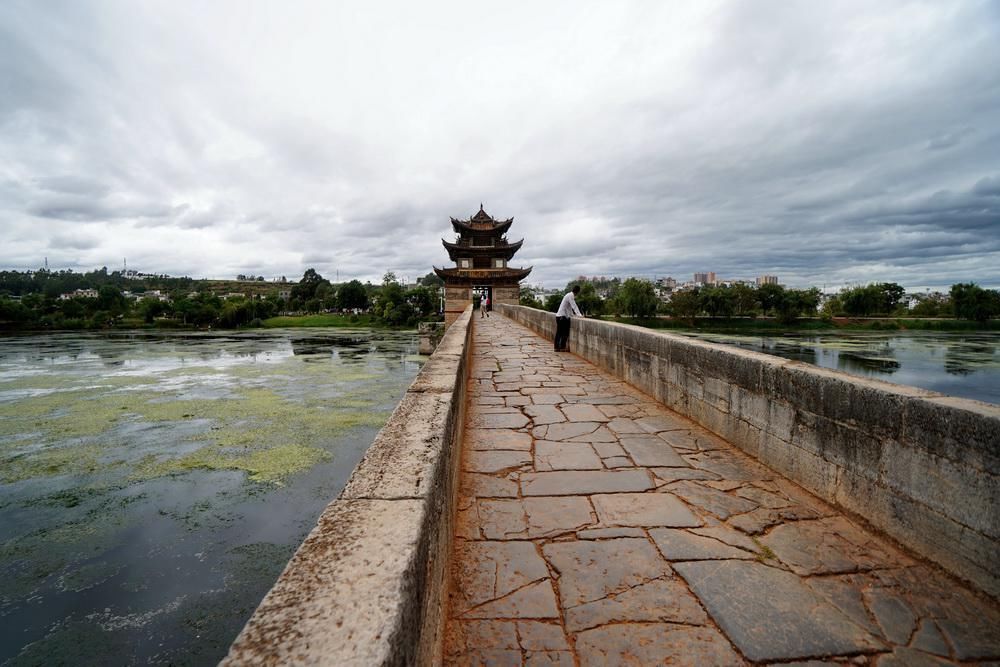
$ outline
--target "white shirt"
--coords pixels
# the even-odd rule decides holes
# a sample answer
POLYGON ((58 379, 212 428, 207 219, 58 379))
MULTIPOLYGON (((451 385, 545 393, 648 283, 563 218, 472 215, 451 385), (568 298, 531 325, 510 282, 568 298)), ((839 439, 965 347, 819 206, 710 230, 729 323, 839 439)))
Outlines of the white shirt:
POLYGON ((583 316, 577 305, 575 299, 573 292, 568 292, 563 298, 556 314, 557 317, 570 317, 574 314, 578 316, 583 316))

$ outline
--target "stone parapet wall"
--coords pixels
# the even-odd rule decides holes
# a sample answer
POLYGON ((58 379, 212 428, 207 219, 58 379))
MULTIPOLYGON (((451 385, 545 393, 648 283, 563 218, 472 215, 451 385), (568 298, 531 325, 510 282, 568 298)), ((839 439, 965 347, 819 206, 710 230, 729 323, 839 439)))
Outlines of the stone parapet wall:
POLYGON ((443 628, 447 565, 451 546, 460 441, 464 420, 466 380, 471 346, 470 306, 446 333, 355 470, 342 493, 327 508, 233 644, 222 665, 406 665, 439 663, 443 628))
MULTIPOLYGON (((587 319, 573 319, 569 349, 651 395, 669 407, 705 426, 767 465, 825 499, 857 515, 920 554, 995 597, 1000 597, 1000 406, 946 396, 926 390, 862 378, 798 362, 632 326, 587 319)), ((555 330, 554 314, 524 307, 498 304, 497 311, 551 339, 555 330)))
POLYGON ((498 286, 493 287, 493 304, 507 304, 516 305, 519 303, 520 293, 520 288, 517 286, 508 287, 498 286))

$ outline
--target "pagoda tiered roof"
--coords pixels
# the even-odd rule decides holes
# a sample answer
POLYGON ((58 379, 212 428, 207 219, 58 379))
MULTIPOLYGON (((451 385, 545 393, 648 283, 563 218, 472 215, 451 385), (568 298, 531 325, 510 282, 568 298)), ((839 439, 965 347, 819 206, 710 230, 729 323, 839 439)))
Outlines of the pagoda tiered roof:
POLYGON ((492 246, 476 245, 460 240, 456 243, 451 243, 442 239, 442 243, 448 251, 451 260, 456 261, 461 257, 479 257, 502 258, 509 261, 523 245, 523 239, 513 243, 502 242, 492 246))
POLYGON ((505 234, 513 222, 513 218, 501 221, 496 220, 486 213, 481 203, 480 211, 467 220, 460 220, 452 217, 451 222, 456 232, 461 234, 463 232, 479 232, 486 231, 495 234, 505 234))

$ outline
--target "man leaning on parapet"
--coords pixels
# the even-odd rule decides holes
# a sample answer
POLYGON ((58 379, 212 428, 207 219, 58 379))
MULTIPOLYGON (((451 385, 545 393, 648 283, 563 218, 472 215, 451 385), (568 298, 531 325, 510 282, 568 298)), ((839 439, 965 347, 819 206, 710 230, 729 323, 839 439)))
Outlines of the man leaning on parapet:
POLYGON ((556 332, 554 342, 555 351, 568 351, 567 345, 570 331, 571 319, 571 315, 583 316, 576 303, 575 297, 580 291, 580 285, 574 285, 571 292, 566 293, 561 302, 558 310, 556 314, 556 332))

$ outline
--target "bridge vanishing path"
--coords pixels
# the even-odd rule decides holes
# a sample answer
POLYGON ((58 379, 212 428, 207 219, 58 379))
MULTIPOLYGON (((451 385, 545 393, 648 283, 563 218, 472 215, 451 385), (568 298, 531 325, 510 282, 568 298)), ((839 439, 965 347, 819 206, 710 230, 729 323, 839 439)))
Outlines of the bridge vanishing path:
POLYGON ((935 665, 1000 660, 1000 610, 993 601, 975 593, 750 458, 721 439, 573 354, 553 352, 551 343, 497 313, 476 321, 444 650, 448 665, 609 665, 642 664, 736 665, 749 663, 935 665))

